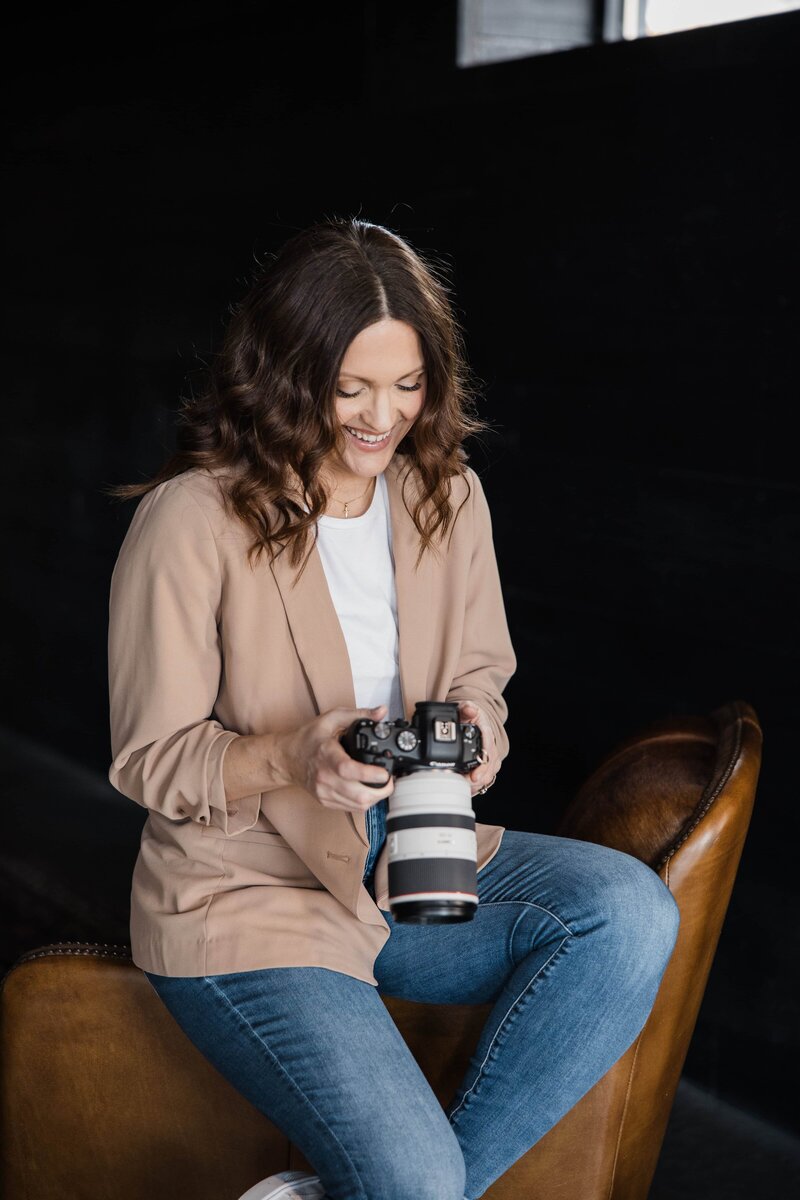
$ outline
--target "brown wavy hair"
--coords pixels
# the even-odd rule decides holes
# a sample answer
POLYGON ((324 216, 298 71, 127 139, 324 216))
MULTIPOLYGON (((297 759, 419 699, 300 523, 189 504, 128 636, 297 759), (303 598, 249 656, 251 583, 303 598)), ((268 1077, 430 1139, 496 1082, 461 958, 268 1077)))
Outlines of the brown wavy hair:
POLYGON ((137 499, 165 481, 191 469, 224 468, 226 484, 222 490, 226 510, 241 519, 254 536, 247 558, 265 551, 272 557, 290 547, 290 563, 296 568, 329 498, 319 476, 321 465, 334 448, 344 449, 345 435, 336 417, 335 392, 343 358, 352 340, 364 329, 385 317, 405 322, 417 331, 423 352, 427 383, 426 400, 414 424, 396 448, 416 470, 418 497, 412 513, 403 488, 403 501, 421 536, 417 566, 437 531, 442 539, 459 514, 451 508, 451 475, 466 475, 465 438, 493 427, 475 414, 477 392, 465 356, 462 334, 450 304, 448 269, 439 259, 419 253, 394 231, 358 218, 331 217, 291 236, 257 273, 243 299, 232 310, 220 351, 206 369, 204 387, 183 400, 177 416, 177 450, 151 479, 141 483, 115 485, 103 490, 114 499, 137 499), (308 505, 307 512, 292 493, 308 505))

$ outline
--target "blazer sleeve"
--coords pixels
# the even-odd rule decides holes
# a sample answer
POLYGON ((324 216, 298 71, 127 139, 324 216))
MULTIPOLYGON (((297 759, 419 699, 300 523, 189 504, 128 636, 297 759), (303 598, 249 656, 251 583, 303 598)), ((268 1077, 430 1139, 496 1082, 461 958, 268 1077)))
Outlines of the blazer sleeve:
POLYGON ((174 478, 159 485, 142 498, 132 518, 112 573, 109 602, 108 665, 111 748, 113 759, 107 776, 114 787, 129 799, 172 820, 189 819, 223 828, 228 835, 252 828, 259 816, 260 794, 240 799, 228 814, 223 779, 225 750, 241 734, 224 728, 212 715, 223 668, 218 621, 223 590, 216 543, 206 514, 186 486, 174 478))
POLYGON ((517 661, 509 633, 493 540, 490 510, 480 478, 473 468, 469 468, 472 492, 473 534, 472 558, 469 569, 463 637, 458 666, 446 698, 448 701, 471 700, 483 707, 493 726, 497 750, 502 763, 509 751, 509 739, 504 727, 509 712, 502 693, 516 669, 517 661))

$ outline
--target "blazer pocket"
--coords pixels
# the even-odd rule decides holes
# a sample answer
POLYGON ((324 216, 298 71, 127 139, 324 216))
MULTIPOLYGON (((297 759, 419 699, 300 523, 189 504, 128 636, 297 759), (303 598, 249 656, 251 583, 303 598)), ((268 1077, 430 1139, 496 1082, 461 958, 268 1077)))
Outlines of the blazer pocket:
POLYGON ((226 843, 220 849, 224 856, 224 862, 230 886, 268 885, 301 888, 320 889, 323 885, 280 834, 261 830, 250 830, 238 835, 226 836, 221 829, 203 826, 203 836, 226 843))
POLYGON ((225 840, 232 842, 258 842, 291 849, 288 842, 279 833, 275 832, 251 829, 235 835, 227 835, 222 829, 204 824, 201 828, 202 836, 225 840))

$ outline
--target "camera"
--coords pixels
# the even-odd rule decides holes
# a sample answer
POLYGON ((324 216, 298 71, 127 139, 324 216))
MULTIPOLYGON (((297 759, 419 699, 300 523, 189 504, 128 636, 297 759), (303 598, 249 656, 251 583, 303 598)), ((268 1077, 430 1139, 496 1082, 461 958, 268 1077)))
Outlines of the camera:
MULTIPOLYGON (((346 752, 357 761, 384 767, 396 780, 388 805, 386 827, 390 911, 396 922, 434 924, 472 920, 477 907, 477 846, 470 785, 465 775, 482 761, 482 738, 476 724, 458 722, 458 704, 450 702, 417 701, 412 720, 356 720, 339 739, 346 752)), ((386 785, 369 783, 370 788, 386 785)))

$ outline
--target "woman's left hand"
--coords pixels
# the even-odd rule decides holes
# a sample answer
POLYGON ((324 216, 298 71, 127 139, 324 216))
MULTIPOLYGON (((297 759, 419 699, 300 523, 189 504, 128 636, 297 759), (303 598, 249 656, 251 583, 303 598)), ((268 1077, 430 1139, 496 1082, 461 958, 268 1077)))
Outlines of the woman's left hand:
POLYGON ((471 770, 466 777, 470 780, 472 797, 493 782, 500 768, 500 760, 496 750, 494 734, 486 713, 480 706, 470 701, 458 701, 459 721, 463 723, 475 723, 480 730, 485 762, 471 770))

